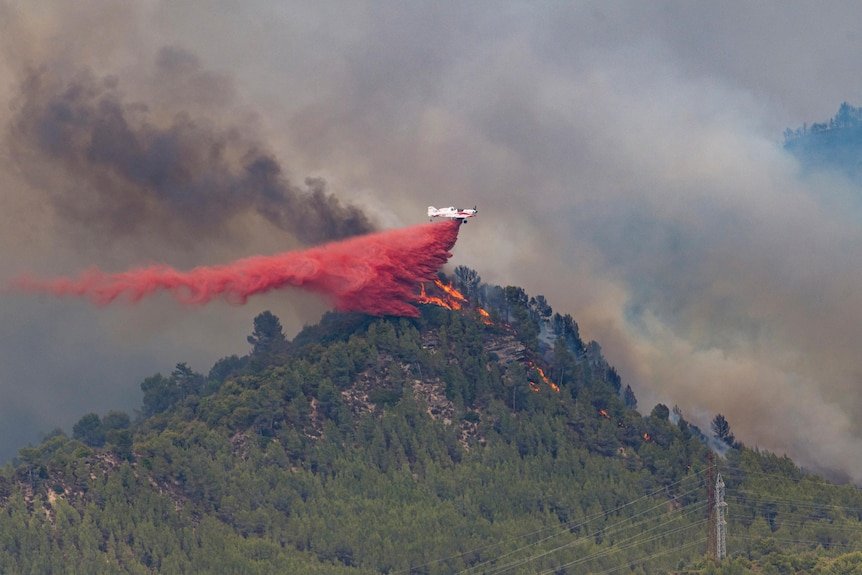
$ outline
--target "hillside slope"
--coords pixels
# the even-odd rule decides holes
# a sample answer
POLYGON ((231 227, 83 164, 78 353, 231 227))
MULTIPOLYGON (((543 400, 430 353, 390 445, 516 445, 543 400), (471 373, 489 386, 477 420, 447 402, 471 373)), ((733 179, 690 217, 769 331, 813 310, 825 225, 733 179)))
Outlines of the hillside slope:
POLYGON ((794 155, 805 170, 836 170, 856 183, 862 182, 862 110, 845 102, 840 105, 836 114, 826 122, 803 126, 796 129, 787 129, 784 134, 784 149, 794 155))
POLYGON ((143 405, 136 422, 120 412, 82 416, 70 436, 57 431, 37 446, 22 449, 19 458, 0 475, 0 572, 5 573, 603 573, 840 573, 861 569, 862 497, 853 487, 837 487, 803 473, 786 458, 726 444, 718 466, 726 485, 729 557, 718 570, 707 560, 709 452, 702 434, 676 411, 659 404, 645 418, 596 343, 583 343, 573 318, 554 314, 543 297, 530 298, 521 288, 482 286, 474 273, 461 269, 454 289, 444 281, 428 286, 420 319, 376 318, 355 314, 331 314, 287 342, 276 317, 266 313, 255 318, 251 354, 219 360, 206 378, 180 363, 169 376, 155 375, 142 382, 143 405))

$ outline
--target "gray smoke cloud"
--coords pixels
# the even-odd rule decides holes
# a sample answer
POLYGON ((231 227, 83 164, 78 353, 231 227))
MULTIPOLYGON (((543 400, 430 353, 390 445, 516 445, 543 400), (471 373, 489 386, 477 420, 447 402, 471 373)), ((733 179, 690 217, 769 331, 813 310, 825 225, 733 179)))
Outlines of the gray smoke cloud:
MULTIPOLYGON (((239 127, 222 127, 184 111, 178 112, 164 127, 156 124, 144 103, 125 101, 116 76, 97 77, 85 70, 65 81, 47 66, 28 72, 21 82, 21 90, 10 133, 10 143, 16 159, 38 183, 47 165, 59 169, 66 178, 64 184, 49 190, 54 211, 74 229, 84 229, 105 239, 128 234, 156 234, 174 242, 204 241, 223 234, 229 221, 237 215, 253 209, 280 230, 289 232, 305 243, 318 243, 373 231, 373 226, 360 208, 344 205, 326 190, 324 179, 306 179, 305 190, 288 182, 277 159, 247 138, 239 127)), ((195 105, 200 98, 211 104, 229 100, 230 82, 203 70, 195 55, 172 46, 158 51, 155 76, 159 83, 171 87, 186 82, 199 97, 186 100, 195 105)))
MULTIPOLYGON (((0 214, 0 282, 23 272, 48 274, 69 273, 94 265, 117 270, 158 261, 180 266, 216 263, 256 253, 270 253, 369 232, 377 227, 356 203, 336 197, 320 174, 304 178, 304 185, 294 184, 276 150, 263 142, 258 114, 242 103, 231 71, 212 71, 195 53, 168 40, 151 42, 135 32, 147 12, 100 2, 84 3, 73 9, 51 2, 41 11, 25 4, 4 1, 0 6, 2 100, 0 155, 4 208, 0 214), (84 32, 92 26, 99 34, 84 32)), ((12 457, 20 447, 58 426, 67 429, 84 413, 118 408, 132 412, 140 403, 139 381, 149 373, 170 371, 176 362, 187 361, 204 373, 220 356, 243 352, 252 316, 267 308, 277 312, 290 331, 318 318, 326 305, 302 293, 261 298, 242 310, 220 305, 191 313, 161 301, 130 309, 94 310, 69 302, 4 294, 0 309, 0 462, 12 457)))
MULTIPOLYGON (((852 2, 790 7, 778 2, 701 4, 618 2, 457 4, 383 1, 337 5, 263 1, 219 10, 204 2, 154 2, 121 8, 97 2, 37 11, 24 2, 4 5, 16 25, 0 31, 8 45, 3 95, 16 112, 27 108, 20 82, 32 70, 91 70, 85 83, 100 94, 80 99, 81 108, 93 111, 100 98, 118 103, 142 150, 153 149, 146 134, 168 134, 173 127, 196 142, 226 141, 218 163, 232 182, 248 178, 244 153, 259 147, 262 158, 288 158, 291 174, 325 178, 333 190, 389 225, 422 222, 425 205, 478 205, 481 215, 462 231, 452 264, 474 267, 486 282, 521 285, 577 319, 583 337, 597 340, 647 413, 656 402, 679 405, 687 417, 705 428, 716 413, 725 414, 738 440, 789 455, 805 466, 862 481, 859 378, 862 368, 854 344, 862 338, 862 275, 854 258, 862 246, 862 193, 839 174, 805 172, 782 148, 783 129, 824 120, 862 91, 858 68, 862 9, 852 2), (106 35, 81 34, 96 23, 106 35), (194 127, 176 119, 184 109, 194 127)), ((1 270, 108 262, 115 266, 154 256, 191 264, 272 249, 281 220, 267 213, 263 196, 211 231, 208 213, 189 215, 205 238, 227 233, 233 240, 189 246, 126 234, 122 249, 78 243, 72 252, 64 243, 81 232, 77 223, 115 205, 87 187, 98 183, 77 173, 78 160, 56 159, 34 176, 17 143, 0 150, 7 169, 0 177, 15 217, 5 214, 0 237, 18 242, 21 249, 2 253, 1 270), (41 216, 38 207, 70 200, 75 192, 88 200, 67 215, 41 216), (74 183, 65 182, 54 171, 75 173, 74 183)), ((30 342, 45 345, 48 319, 58 318, 62 335, 86 329, 92 349, 111 341, 113 385, 136 385, 133 362, 167 372, 173 361, 213 361, 218 354, 240 352, 255 310, 212 309, 187 314, 155 301, 146 319, 133 310, 91 311, 48 303, 20 302, 10 311, 2 315, 22 325, 36 322, 30 342)), ((266 300, 290 330, 312 320, 281 300, 266 300)), ((34 414, 40 404, 11 383, 16 375, 0 374, 3 392, 34 414)), ((82 76, 61 74, 33 105, 54 100, 82 76)), ((103 176, 136 191, 142 184, 113 163, 103 176)), ((89 364, 68 351, 47 364, 57 371, 89 364)), ((174 198, 143 212, 157 219, 164 211, 183 210, 174 198)), ((43 397, 63 392, 67 383, 44 376, 43 397)), ((47 156, 31 127, 24 153, 47 156)), ((86 410, 115 408, 106 402, 72 404, 78 418, 86 410)), ((184 237, 160 221, 154 228, 170 237, 184 237)), ((13 127, 22 116, 1 111, 13 127)), ((80 352, 93 361, 108 352, 80 352)))

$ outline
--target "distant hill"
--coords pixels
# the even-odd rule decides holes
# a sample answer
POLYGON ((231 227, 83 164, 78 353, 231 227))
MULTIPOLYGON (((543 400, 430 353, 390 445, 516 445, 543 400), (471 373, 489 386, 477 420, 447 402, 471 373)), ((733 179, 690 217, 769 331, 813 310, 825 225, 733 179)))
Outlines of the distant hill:
POLYGON ((784 148, 795 156, 807 170, 838 170, 854 180, 862 181, 862 108, 857 108, 845 102, 840 105, 837 114, 825 122, 807 125, 794 129, 788 128, 784 134, 784 148))
POLYGON ((749 449, 734 439, 726 420, 718 415, 708 436, 686 421, 680 410, 659 404, 647 416, 638 412, 635 395, 603 357, 598 342, 583 342, 574 318, 554 312, 543 296, 530 297, 522 288, 484 285, 475 271, 460 266, 454 276, 424 287, 420 318, 411 319, 330 313, 288 342, 276 317, 267 311, 254 319, 250 353, 221 359, 205 377, 180 363, 169 375, 155 374, 142 382, 142 407, 134 419, 121 412, 83 415, 69 435, 58 429, 37 446, 22 448, 17 459, 0 473, 0 573, 319 573, 346 574, 447 573, 862 573, 862 496, 855 488, 835 486, 800 471, 788 458, 749 449), (725 484, 727 557, 716 567, 707 551, 716 551, 714 500, 708 496, 720 473, 725 484))

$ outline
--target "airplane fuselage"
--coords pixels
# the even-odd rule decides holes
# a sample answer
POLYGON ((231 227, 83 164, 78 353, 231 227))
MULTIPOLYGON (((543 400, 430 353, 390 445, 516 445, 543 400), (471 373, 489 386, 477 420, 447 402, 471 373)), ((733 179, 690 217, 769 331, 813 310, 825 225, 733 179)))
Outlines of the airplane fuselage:
POLYGON ((478 211, 476 208, 470 209, 460 209, 452 206, 444 208, 436 208, 432 206, 428 206, 428 218, 443 218, 456 219, 461 221, 461 223, 466 223, 467 219, 475 217, 478 211))

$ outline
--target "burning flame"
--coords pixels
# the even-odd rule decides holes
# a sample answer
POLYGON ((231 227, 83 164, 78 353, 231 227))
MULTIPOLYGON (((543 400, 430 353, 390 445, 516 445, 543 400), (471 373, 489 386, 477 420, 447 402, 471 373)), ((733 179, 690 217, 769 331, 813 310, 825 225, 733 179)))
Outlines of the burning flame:
POLYGON ((452 310, 458 310, 462 308, 463 304, 467 302, 466 298, 456 289, 450 283, 448 286, 442 283, 439 279, 435 279, 433 283, 447 295, 446 299, 427 295, 424 282, 421 285, 421 291, 418 301, 422 304, 434 304, 452 310))
MULTIPOLYGON (((466 297, 458 290, 454 288, 451 282, 447 285, 438 279, 433 282, 445 295, 445 298, 441 297, 429 296, 426 292, 425 284, 421 283, 421 291, 417 301, 421 304, 428 304, 437 305, 446 309, 453 310, 461 310, 468 301, 466 297)), ((488 312, 486 310, 477 307, 476 310, 486 325, 492 325, 493 323, 488 312)))
MULTIPOLYGON (((532 361, 527 361, 527 366, 537 371, 540 377, 545 384, 549 386, 557 392, 561 389, 555 384, 548 379, 542 369, 534 364, 532 361)), ((531 381, 531 386, 533 383, 531 381)))
MULTIPOLYGON (((446 295, 442 297, 427 295, 425 283, 420 283, 420 293, 417 299, 418 303, 436 305, 451 310, 459 310, 463 308, 465 304, 469 303, 467 299, 460 291, 453 287, 451 282, 447 285, 438 279, 435 279, 433 284, 446 295)), ((535 370, 539 375, 542 381, 556 392, 560 393, 560 388, 548 379, 543 370, 531 361, 526 361, 527 366, 535 370)), ((493 325, 489 312, 479 307, 475 307, 476 311, 486 325, 493 325)), ((529 384, 532 391, 536 392, 540 391, 540 386, 536 383, 530 380, 529 384)), ((507 323, 506 327, 514 331, 507 323)))
MULTIPOLYGON (((421 286, 421 291, 418 300, 419 304, 431 304, 440 306, 450 310, 459 310, 462 306, 460 301, 456 299, 448 298, 445 300, 439 297, 429 296, 426 293, 424 282, 421 286)), ((439 280, 435 280, 435 284, 442 286, 443 285, 439 280)), ((453 290, 457 293, 457 290, 453 290)))
POLYGON ((611 419, 610 415, 608 414, 606 410, 602 409, 600 411, 599 409, 599 414, 603 416, 603 417, 607 419, 611 419))
POLYGON ((458 290, 453 287, 451 281, 448 286, 443 284, 439 279, 433 281, 437 286, 451 297, 461 302, 465 302, 467 301, 465 297, 458 290))
POLYGON ((651 441, 651 437, 648 433, 644 432, 643 435, 644 440, 648 442, 651 441))

